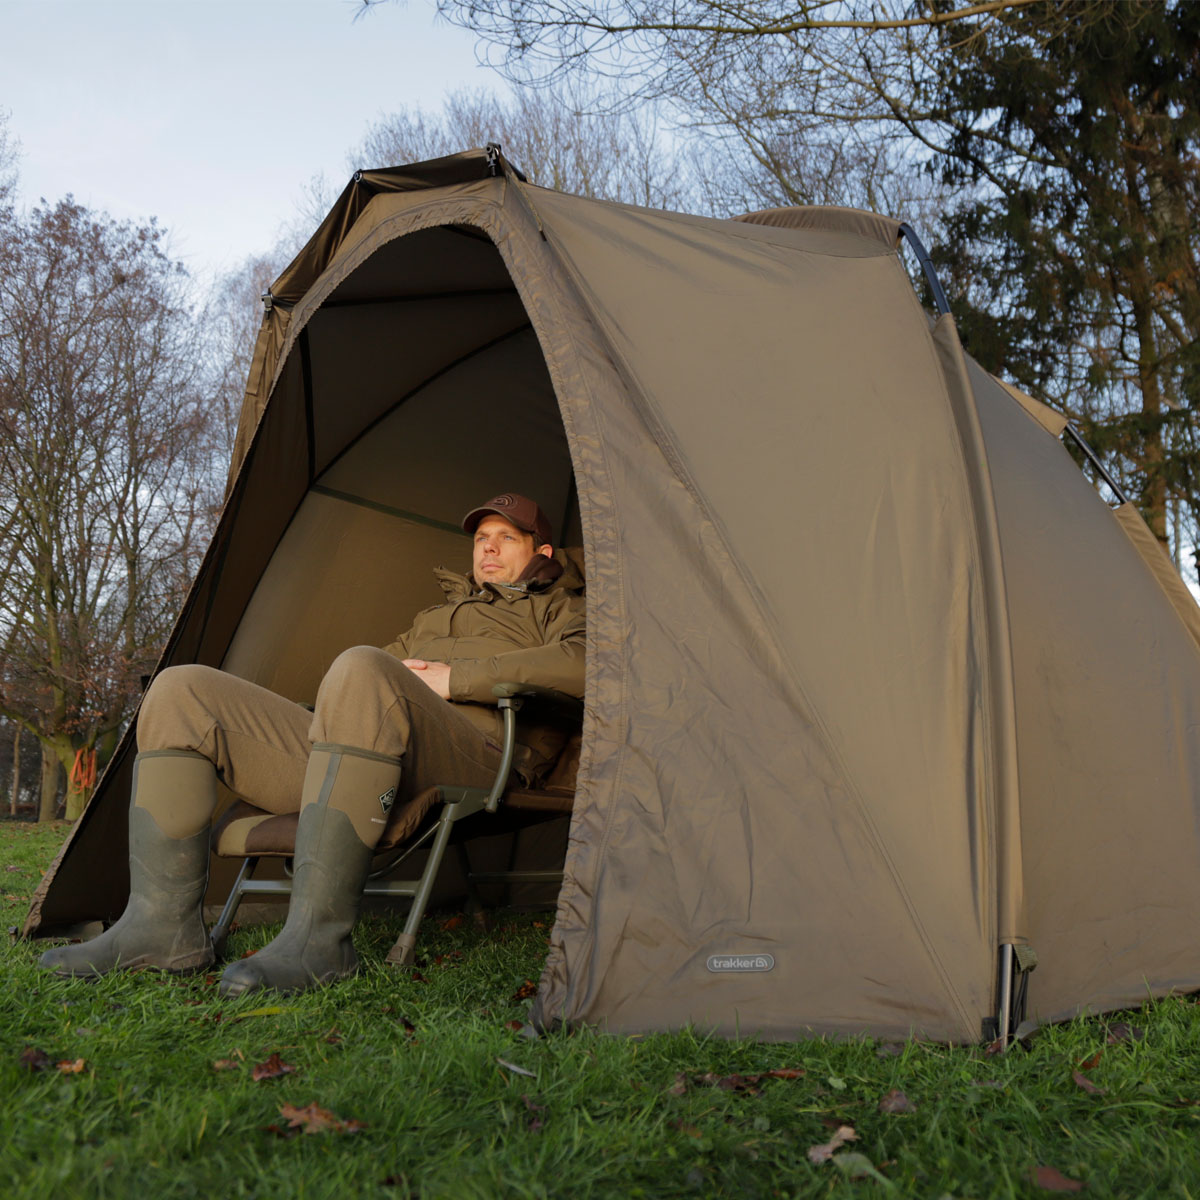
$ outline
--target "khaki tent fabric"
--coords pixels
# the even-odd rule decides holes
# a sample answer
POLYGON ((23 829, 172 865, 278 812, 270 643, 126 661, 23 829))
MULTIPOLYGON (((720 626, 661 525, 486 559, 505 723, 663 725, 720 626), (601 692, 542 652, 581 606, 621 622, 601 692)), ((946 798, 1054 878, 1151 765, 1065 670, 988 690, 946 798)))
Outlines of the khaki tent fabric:
MULTIPOLYGON (((359 177, 272 291, 249 383, 227 509, 164 660, 217 664, 303 701, 344 645, 386 642, 435 596, 428 568, 461 565, 469 550, 456 521, 483 496, 514 486, 536 496, 586 555, 589 605, 587 716, 562 892, 534 1015, 541 1024, 589 1022, 626 1033, 685 1026, 787 1039, 818 1031, 978 1041, 996 1014, 1000 943, 1032 943, 1041 962, 1029 985, 1031 1015, 1045 1020, 1200 983, 1200 946, 1189 926, 1200 888, 1196 816, 1200 667, 1181 599, 1074 467, 1046 419, 965 356, 950 319, 930 324, 895 252, 897 222, 844 210, 782 210, 728 222, 592 201, 523 185, 503 161, 477 152, 359 177)), ((26 929, 39 932, 120 910, 127 743, 37 898, 26 929)))

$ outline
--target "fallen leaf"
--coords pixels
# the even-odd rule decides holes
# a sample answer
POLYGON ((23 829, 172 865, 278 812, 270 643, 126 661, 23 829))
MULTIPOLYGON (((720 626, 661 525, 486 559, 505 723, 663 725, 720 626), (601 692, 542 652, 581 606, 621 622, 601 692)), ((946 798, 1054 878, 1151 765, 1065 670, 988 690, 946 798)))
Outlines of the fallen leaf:
POLYGON ((288 1122, 290 1128, 298 1129, 306 1134, 313 1134, 327 1131, 337 1133, 357 1133, 367 1126, 363 1123, 355 1120, 345 1121, 329 1111, 321 1108, 314 1102, 302 1108, 286 1103, 280 1106, 280 1113, 288 1122))
POLYGON ((1035 1186, 1043 1190, 1066 1193, 1082 1191, 1085 1186, 1083 1182, 1071 1179, 1060 1172, 1055 1168, 1046 1166, 1038 1166, 1031 1171, 1031 1180, 1035 1186))
POLYGON ((1107 1045, 1113 1045, 1128 1041, 1142 1041, 1146 1034, 1142 1028, 1131 1026, 1126 1023, 1118 1023, 1108 1027, 1107 1045))
POLYGON ((521 1098, 527 1109, 531 1114, 531 1118, 527 1125, 527 1131, 533 1133, 540 1133, 544 1125, 544 1121, 538 1114, 545 1112, 547 1106, 536 1103, 527 1095, 523 1094, 521 1098))
POLYGON ((526 978, 511 998, 513 1002, 518 1002, 527 999, 533 998, 537 992, 537 984, 526 978))
POLYGON ((62 1074, 77 1074, 82 1073, 86 1065, 84 1058, 78 1058, 74 1060, 65 1060, 59 1061, 56 1065, 58 1071, 62 1074))
POLYGON ((754 1094, 758 1094, 762 1091, 754 1085, 762 1076, 747 1076, 737 1073, 724 1076, 719 1076, 714 1073, 706 1073, 695 1077, 695 1082, 703 1086, 712 1086, 721 1090, 754 1094))
POLYGON ((496 1060, 497 1063, 508 1070, 526 1077, 536 1078, 536 1073, 527 1069, 511 1063, 498 1057, 496 1060))
POLYGON ((1103 1054, 1103 1050, 1099 1049, 1091 1056, 1078 1064, 1079 1070, 1084 1071, 1089 1071, 1096 1067, 1101 1061, 1103 1054))
POLYGON ((697 1126, 685 1122, 681 1120, 673 1120, 667 1123, 687 1136, 698 1139, 703 1136, 702 1132, 697 1126))
POLYGON ((807 1150, 807 1156, 811 1162, 818 1165, 829 1161, 837 1150, 846 1143, 857 1139, 857 1135, 853 1127, 843 1124, 838 1127, 829 1142, 812 1146, 807 1150))
POLYGON ((463 925, 463 918, 462 914, 456 914, 440 922, 439 928, 444 931, 449 931, 457 929, 463 925))
POLYGON ((213 1069, 217 1071, 235 1070, 239 1068, 240 1064, 236 1059, 227 1058, 223 1059, 215 1060, 212 1064, 213 1069))
MULTIPOLYGON (((231 1019, 229 1023, 236 1023, 246 1019, 276 1016, 291 1010, 282 1006, 267 1006, 254 1009, 237 1015, 231 1019)), ((220 1016, 218 1012, 215 1019, 219 1020, 220 1016)))
POLYGON ((27 1047, 19 1054, 19 1060, 24 1067, 30 1071, 42 1071, 47 1069, 52 1065, 52 1061, 46 1053, 34 1047, 27 1047))
POLYGON ((873 1178, 890 1188, 892 1186, 886 1178, 882 1176, 867 1156, 859 1152, 849 1151, 833 1157, 832 1162, 853 1181, 869 1178, 873 1178))
POLYGON ((514 1019, 506 1022, 505 1028, 513 1032, 519 1032, 524 1027, 521 1021, 514 1019))
POLYGON ((1091 1095, 1106 1095, 1106 1089, 1099 1087, 1078 1070, 1072 1072, 1072 1078, 1076 1085, 1091 1095))
POLYGON ((912 1113, 917 1111, 917 1107, 906 1095, 901 1089, 891 1089, 880 1101, 878 1107, 879 1112, 887 1114, 897 1114, 912 1113))
POLYGON ((254 1066, 252 1070, 252 1080, 257 1082, 276 1078, 296 1072, 298 1068, 283 1061, 278 1052, 274 1052, 267 1060, 254 1066))
POLYGON ((779 1068, 769 1070, 763 1073, 764 1077, 784 1079, 797 1079, 803 1077, 806 1073, 805 1068, 779 1068))
MULTIPOLYGON (((806 1073, 803 1068, 776 1068, 764 1072, 749 1074, 734 1073, 724 1076, 709 1072, 691 1076, 690 1082, 698 1086, 715 1087, 721 1090, 741 1093, 755 1096, 761 1094, 762 1090, 759 1085, 764 1079, 775 1078, 790 1080, 803 1077, 806 1073)), ((683 1094, 687 1087, 690 1078, 686 1074, 680 1073, 670 1091, 673 1094, 683 1094)))
POLYGON ((1004 1053, 1007 1044, 1003 1038, 997 1038, 985 1048, 985 1056, 992 1057, 1004 1053))

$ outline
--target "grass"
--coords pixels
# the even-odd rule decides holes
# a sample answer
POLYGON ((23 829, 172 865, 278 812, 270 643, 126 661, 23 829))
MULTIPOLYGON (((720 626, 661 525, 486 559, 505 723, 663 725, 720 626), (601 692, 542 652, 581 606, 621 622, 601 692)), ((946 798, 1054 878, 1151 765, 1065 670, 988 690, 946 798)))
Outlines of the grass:
MULTIPOLYGON (((586 1030, 531 1040, 515 1029, 528 1013, 523 983, 539 976, 550 918, 502 913, 491 935, 437 916, 428 920, 415 975, 382 965, 396 923, 371 918, 358 931, 366 971, 355 980, 299 997, 248 996, 228 1004, 217 997, 213 976, 180 981, 150 972, 111 976, 96 983, 56 980, 34 966, 38 947, 7 938, 0 995, 0 1193, 5 1197, 340 1197, 348 1195, 459 1197, 987 1197, 1051 1195, 1030 1180, 1042 1166, 1085 1185, 1085 1196, 1200 1196, 1200 1007, 1189 998, 1163 1000, 1135 1013, 1056 1026, 1004 1056, 922 1043, 882 1045, 867 1039, 776 1044, 706 1038, 691 1032, 624 1039, 586 1030), (314 1105, 350 1127, 290 1136, 281 1107, 314 1105), (841 1124, 858 1135, 820 1166, 808 1157, 841 1124), (296 1070, 255 1082, 251 1069, 276 1054, 296 1070), (898 1088, 916 1111, 880 1112, 880 1101, 898 1088), (49 1056, 44 1070, 30 1070, 21 1056, 30 1047, 49 1056), (799 1077, 733 1078, 802 1067, 799 1077), (1075 1071, 1103 1093, 1088 1092, 1072 1078, 1075 1071)), ((5 926, 20 925, 31 893, 66 830, 0 822, 0 896, 5 926)), ((232 938, 233 955, 266 942, 270 929, 246 929, 232 938)))

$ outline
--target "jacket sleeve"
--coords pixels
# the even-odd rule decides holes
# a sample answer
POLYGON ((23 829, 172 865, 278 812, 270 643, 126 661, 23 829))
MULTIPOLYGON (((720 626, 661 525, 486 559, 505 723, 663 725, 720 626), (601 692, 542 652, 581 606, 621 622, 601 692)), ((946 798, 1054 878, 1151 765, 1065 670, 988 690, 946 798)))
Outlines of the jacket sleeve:
POLYGON ((583 699, 584 689, 586 627, 584 600, 577 596, 568 596, 551 614, 546 630, 546 640, 544 645, 509 651, 488 658, 459 660, 452 663, 450 677, 450 697, 452 701, 496 704, 496 699, 491 690, 494 684, 505 682, 531 683, 553 688, 583 699))
POLYGON ((410 657, 408 650, 408 641, 412 631, 410 629, 408 632, 398 635, 396 639, 382 648, 387 653, 399 659, 410 657))

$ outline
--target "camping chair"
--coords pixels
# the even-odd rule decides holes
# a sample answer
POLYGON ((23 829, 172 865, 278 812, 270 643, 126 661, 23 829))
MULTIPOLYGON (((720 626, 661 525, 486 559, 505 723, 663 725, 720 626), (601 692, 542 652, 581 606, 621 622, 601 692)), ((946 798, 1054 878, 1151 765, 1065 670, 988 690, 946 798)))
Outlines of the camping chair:
MULTIPOLYGON (((561 882, 561 871, 472 872, 463 843, 468 837, 499 833, 571 813, 583 702, 555 690, 530 684, 502 683, 492 688, 505 719, 501 759, 491 788, 438 784, 395 811, 377 848, 363 896, 412 897, 404 929, 386 958, 389 963, 406 965, 413 961, 416 936, 451 838, 457 841, 471 904, 478 905, 477 883, 561 882), (527 702, 536 705, 542 717, 576 730, 547 779, 537 788, 510 787, 517 728, 517 713, 527 702), (416 878, 390 878, 412 854, 428 846, 426 866, 416 878), (478 815, 479 821, 461 824, 478 815)), ((221 956, 237 909, 245 895, 291 895, 290 860, 294 852, 298 814, 270 814, 240 799, 226 813, 213 830, 213 852, 221 857, 242 859, 240 870, 211 935, 215 951, 221 956), (287 879, 254 879, 255 870, 261 858, 284 859, 287 879)))

